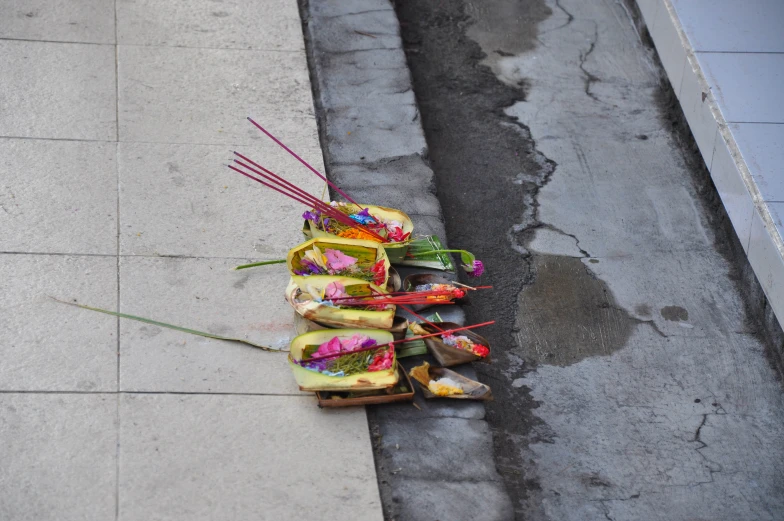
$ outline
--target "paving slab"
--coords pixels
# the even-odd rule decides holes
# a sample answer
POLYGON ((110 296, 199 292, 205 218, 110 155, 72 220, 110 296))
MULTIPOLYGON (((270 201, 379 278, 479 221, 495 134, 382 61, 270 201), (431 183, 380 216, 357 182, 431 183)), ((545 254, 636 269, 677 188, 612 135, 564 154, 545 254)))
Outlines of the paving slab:
POLYGON ((580 514, 581 509, 597 503, 622 498, 632 501, 613 518, 688 519, 697 508, 705 519, 774 519, 784 506, 777 491, 781 488, 781 458, 770 457, 769 448, 781 446, 780 420, 781 392, 764 383, 771 377, 760 347, 751 336, 727 335, 723 351, 717 352, 715 339, 670 339, 663 347, 679 368, 657 364, 649 334, 639 327, 624 350, 613 357, 590 358, 566 368, 541 365, 536 373, 529 373, 524 381, 539 404, 538 414, 542 415, 558 438, 531 443, 530 455, 538 462, 530 477, 545 479, 543 503, 552 513, 567 512, 570 519, 595 518, 580 514), (666 490, 666 509, 662 509, 660 495, 645 492, 658 489, 666 490), (754 353, 757 362, 748 367, 748 352, 754 353), (708 379, 697 377, 698 371, 712 376, 708 379), (580 411, 581 421, 574 421, 575 412, 580 411), (710 493, 709 488, 727 492, 710 493))
POLYGON ((0 481, 3 491, 0 501, 0 518, 11 521, 39 521, 45 519, 69 519, 100 520, 114 519, 116 495, 117 414, 117 396, 105 394, 26 394, 4 393, 0 395, 0 437, 4 441, 0 445, 0 481))
POLYGON ((748 255, 753 217, 756 212, 754 201, 742 176, 738 175, 737 164, 737 152, 733 154, 718 130, 711 163, 711 176, 727 213, 731 221, 743 249, 748 255))
POLYGON ((118 57, 120 140, 136 142, 247 145, 269 139, 244 118, 251 116, 285 143, 317 143, 317 130, 304 52, 285 53, 266 51, 123 46, 119 45, 118 57))
POLYGON ((343 519, 361 521, 382 521, 377 484, 373 476, 373 459, 364 410, 360 408, 345 410, 319 410, 311 397, 140 395, 121 396, 120 469, 119 520, 180 519, 212 521, 218 519, 249 519, 279 521, 343 519))
POLYGON ((0 42, 0 55, 4 56, 3 79, 3 98, 0 107, 4 115, 0 122, 0 136, 72 139, 105 140, 113 141, 116 137, 116 95, 115 76, 106 72, 114 69, 115 46, 4 40, 0 42))
MULTIPOLYGON (((267 260, 285 258, 289 249, 303 240, 301 216, 306 207, 225 167, 233 156, 230 146, 119 143, 120 213, 123 219, 120 234, 120 252, 124 255, 172 255, 239 258, 244 257, 267 260)), ((325 183, 268 140, 250 147, 237 147, 240 152, 310 193, 321 195, 325 183)), ((318 169, 323 169, 320 148, 298 149, 299 154, 318 169)))
MULTIPOLYGON (((120 311, 219 335, 243 338, 276 348, 286 348, 294 334, 293 311, 282 296, 288 280, 286 265, 273 265, 239 272, 231 271, 232 267, 248 261, 237 259, 122 257, 120 263, 120 311)), ((298 389, 288 367, 286 353, 268 353, 248 346, 188 335, 175 331, 132 321, 122 321, 120 329, 120 389, 126 391, 203 392, 226 393, 299 394, 298 389)))
POLYGON ((326 131, 334 143, 329 152, 335 164, 351 163, 361 156, 371 162, 393 157, 408 156, 413 153, 423 154, 426 149, 426 144, 423 137, 410 132, 409 122, 418 121, 418 108, 414 105, 381 107, 370 111, 367 107, 338 107, 330 110, 332 117, 325 120, 326 131))
POLYGON ((777 103, 781 85, 784 80, 784 53, 698 53, 697 57, 726 122, 731 123, 784 123, 784 108, 777 103))
POLYGON ((393 504, 393 519, 407 520, 412 519, 431 519, 438 520, 461 519, 480 519, 484 521, 502 521, 512 519, 514 515, 512 504, 501 482, 473 480, 458 483, 434 480, 406 478, 392 478, 388 484, 382 484, 382 487, 389 488, 393 504))
POLYGON ((395 474, 406 477, 452 481, 471 481, 494 480, 498 476, 492 454, 492 439, 488 424, 484 421, 451 417, 429 418, 402 420, 381 423, 379 427, 382 436, 380 457, 386 467, 396 470, 395 474), (461 457, 455 457, 455 446, 462 447, 461 457))
POLYGON ((0 225, 4 231, 0 239, 0 251, 11 252, 70 253, 115 255, 117 251, 117 179, 115 159, 116 144, 100 142, 50 141, 45 146, 38 140, 0 138, 0 164, 4 173, 3 183, 0 187, 0 225))
MULTIPOLYGON (((339 68, 345 70, 346 74, 332 80, 328 89, 324 91, 321 98, 325 109, 346 107, 351 108, 372 106, 377 107, 383 106, 385 111, 395 110, 393 106, 416 106, 413 90, 410 89, 410 77, 403 52, 393 47, 376 46, 372 47, 331 53, 327 52, 318 56, 323 66, 339 68)), ((358 35, 351 28, 340 26, 340 33, 358 35)), ((363 25, 361 17, 351 17, 358 21, 358 27, 363 25)), ((345 48, 345 43, 341 42, 341 46, 345 48)), ((366 33, 368 28, 361 31, 366 33)), ((365 36, 366 40, 373 40, 365 36)))
POLYGON ((76 299, 80 303, 112 309, 116 307, 117 291, 116 259, 112 257, 96 257, 49 255, 0 255, 0 290, 3 296, 3 310, 0 322, 0 352, 4 363, 0 367, 0 389, 15 391, 117 391, 117 320, 111 317, 100 317, 96 313, 67 306, 53 301, 50 296, 69 301, 76 299))
MULTIPOLYGON (((337 53, 331 59, 343 55, 360 57, 355 52, 367 52, 380 49, 398 50, 400 39, 399 28, 389 25, 391 9, 373 9, 379 2, 365 2, 364 6, 350 6, 343 2, 316 2, 309 7, 311 17, 318 20, 319 25, 318 30, 321 35, 319 44, 321 49, 329 53, 337 53), (348 9, 352 14, 346 13, 348 9)), ((372 70, 362 70, 358 67, 357 72, 367 74, 371 81, 387 82, 389 77, 372 74, 372 70)), ((333 80, 341 81, 340 77, 333 80)))
POLYGON ((784 259, 775 238, 779 237, 775 220, 781 208, 775 203, 771 203, 769 210, 773 222, 765 222, 757 211, 752 215, 750 229, 749 244, 747 252, 749 261, 760 284, 763 288, 768 301, 778 317, 784 310, 784 277, 781 276, 784 271, 784 259))
MULTIPOLYGON (((587 215, 595 216, 596 220, 580 239, 579 247, 593 257, 635 255, 641 252, 659 252, 704 250, 712 247, 712 240, 690 192, 691 180, 687 178, 671 179, 671 172, 683 166, 682 158, 675 156, 661 156, 661 146, 672 141, 672 137, 652 132, 647 140, 640 140, 633 134, 610 139, 589 133, 587 117, 584 128, 570 129, 570 133, 549 139, 547 147, 562 158, 559 164, 559 175, 552 178, 539 200, 546 203, 555 203, 578 191, 590 196, 571 199, 569 207, 556 204, 543 204, 539 210, 541 221, 549 223, 559 222, 556 230, 571 230, 583 224, 587 215), (655 170, 630 167, 621 171, 609 171, 606 177, 590 177, 584 173, 602 171, 609 157, 632 165, 659 165, 655 170), (630 205, 637 209, 636 213, 621 220, 613 218, 630 205), (572 131, 577 135, 583 132, 580 144, 576 144, 570 137, 572 131), (597 197, 603 193, 610 193, 614 196, 606 200, 597 197), (644 236, 639 232, 642 227, 650 232, 644 236)), ((547 121, 537 119, 534 108, 520 103, 513 110, 528 122, 542 123, 545 133, 549 131, 547 121)), ((535 239, 531 244, 531 249, 545 251, 535 239)), ((582 256, 573 240, 575 255, 582 256)), ((641 125, 640 135, 648 135, 641 125)))
POLYGON ((781 37, 780 21, 784 18, 784 4, 777 0, 757 0, 753 2, 737 2, 733 0, 671 0, 675 11, 682 21, 682 25, 694 50, 699 51, 728 52, 784 52, 784 41, 781 37))
POLYGON ((211 0, 178 0, 163 2, 152 0, 118 0, 117 5, 117 33, 118 43, 128 45, 223 48, 269 50, 302 51, 304 47, 297 3, 286 0, 268 0, 262 5, 252 0, 229 0, 222 2, 211 0))
POLYGON ((6 0, 0 6, 0 38, 28 40, 45 40, 49 41, 115 44, 115 26, 114 5, 104 0, 6 0))
POLYGON ((776 125, 741 123, 728 125, 733 136, 763 199, 767 202, 784 202, 784 178, 781 174, 780 165, 784 164, 784 150, 781 145, 784 141, 784 125, 776 125))

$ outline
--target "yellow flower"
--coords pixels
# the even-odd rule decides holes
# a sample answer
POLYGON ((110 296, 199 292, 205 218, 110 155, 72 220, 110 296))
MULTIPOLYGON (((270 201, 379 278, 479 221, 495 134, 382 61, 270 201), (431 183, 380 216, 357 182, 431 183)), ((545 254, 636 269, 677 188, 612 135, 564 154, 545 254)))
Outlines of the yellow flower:
POLYGON ((314 245, 312 250, 305 252, 304 257, 311 262, 320 268, 327 270, 327 259, 325 255, 323 255, 318 247, 314 245))

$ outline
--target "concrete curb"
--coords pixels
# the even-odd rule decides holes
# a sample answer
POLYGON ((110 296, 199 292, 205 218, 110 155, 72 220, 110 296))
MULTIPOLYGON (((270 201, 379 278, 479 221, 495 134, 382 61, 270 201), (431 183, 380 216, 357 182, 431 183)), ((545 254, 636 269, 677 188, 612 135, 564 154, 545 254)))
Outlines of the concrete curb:
MULTIPOLYGON (((436 197, 435 176, 427 161, 427 149, 395 12, 389 0, 328 0, 316 2, 300 1, 320 135, 328 177, 361 202, 400 208, 412 217, 418 234, 436 234, 445 241, 445 231, 440 203, 436 197)), ((418 409, 409 405, 370 407, 368 413, 380 491, 386 519, 432 521, 434 513, 440 518, 500 520, 514 519, 514 508, 494 464, 492 434, 484 418, 484 406, 479 403, 452 403, 447 400, 426 401, 418 397, 418 409)), ((464 321, 462 310, 455 310, 453 321, 464 321)), ((460 371, 475 378, 473 367, 464 367, 460 371)))
POLYGON ((401 209, 415 219, 417 232, 445 237, 441 208, 435 193, 435 177, 427 162, 427 149, 395 14, 392 6, 387 0, 307 2, 303 0, 303 7, 309 64, 314 83, 314 95, 326 168, 330 178, 360 202, 381 204, 401 209))

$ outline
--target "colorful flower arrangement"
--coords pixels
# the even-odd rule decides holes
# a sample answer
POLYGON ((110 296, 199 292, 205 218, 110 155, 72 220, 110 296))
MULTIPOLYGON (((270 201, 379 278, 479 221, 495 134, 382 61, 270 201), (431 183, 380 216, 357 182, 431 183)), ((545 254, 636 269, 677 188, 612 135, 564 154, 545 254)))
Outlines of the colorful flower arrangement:
MULTIPOLYGON (((309 229, 302 231, 312 239, 290 250, 286 260, 268 260, 242 265, 238 269, 286 262, 292 278, 286 291, 286 298, 304 318, 315 309, 333 321, 331 327, 357 326, 361 329, 328 329, 319 329, 301 334, 291 341, 288 360, 300 389, 317 392, 322 390, 383 391, 392 389, 398 380, 395 345, 428 339, 427 347, 442 364, 447 365, 431 347, 437 336, 446 345, 466 353, 440 348, 451 353, 458 363, 489 356, 489 348, 458 332, 490 325, 493 321, 465 326, 444 323, 440 326, 417 314, 411 306, 449 304, 466 296, 466 292, 491 286, 470 287, 456 282, 417 284, 412 291, 387 290, 388 268, 392 259, 401 263, 407 260, 410 265, 429 266, 427 256, 435 256, 437 270, 455 271, 452 261, 446 253, 459 253, 466 273, 477 278, 484 273, 484 264, 468 251, 443 249, 438 237, 411 240, 413 225, 409 217, 399 210, 357 203, 314 168, 249 117, 248 120, 330 186, 348 202, 328 202, 298 187, 242 154, 234 152, 235 158, 228 168, 309 208, 303 215, 309 229), (438 332, 431 332, 414 323, 408 332, 415 334, 394 340, 392 332, 396 305, 407 311, 438 332), (382 325, 371 329, 371 319, 382 325), (340 282, 334 277, 346 277, 340 282)), ((132 315, 61 301, 66 304, 209 338, 246 344, 265 351, 281 351, 276 348, 257 344, 243 338, 226 337, 132 315)), ((455 373, 430 379, 425 363, 424 385, 435 396, 472 395, 471 381, 455 373)))
POLYGON ((395 220, 386 221, 377 215, 372 215, 369 208, 362 208, 360 205, 340 202, 332 202, 328 205, 333 209, 345 215, 355 223, 366 227, 368 231, 356 227, 328 216, 321 210, 314 208, 303 213, 302 217, 311 223, 312 227, 318 230, 345 238, 367 240, 378 242, 405 242, 410 236, 412 232, 404 232, 402 222, 395 220))
MULTIPOLYGON (((423 337, 430 337, 435 336, 439 337, 437 344, 445 347, 438 350, 440 351, 445 348, 454 354, 452 350, 459 351, 466 353, 469 358, 474 357, 480 359, 487 358, 490 353, 489 346, 485 345, 479 340, 474 340, 471 338, 482 338, 477 335, 468 336, 463 334, 454 334, 458 331, 462 331, 465 328, 453 328, 451 323, 431 322, 425 321, 422 323, 414 323, 409 326, 414 333, 423 337)), ((444 366, 446 362, 440 358, 438 353, 433 352, 434 355, 444 366)), ((494 321, 481 324, 488 325, 494 321)), ((476 325, 468 327, 472 330, 476 325)), ((433 347, 430 343, 428 347, 433 347)))
POLYGON ((463 298, 466 294, 466 290, 457 287, 451 284, 437 283, 428 283, 426 284, 421 284, 414 287, 414 292, 421 293, 431 293, 427 300, 448 302, 457 299, 463 298))
POLYGON ((303 368, 329 376, 343 377, 365 372, 373 372, 385 370, 392 368, 394 361, 394 347, 390 345, 383 345, 373 349, 377 345, 377 341, 365 335, 356 334, 347 339, 342 339, 337 336, 317 346, 307 346, 303 352, 303 359, 297 363, 303 368))
POLYGON ((386 279, 386 270, 385 261, 381 259, 372 263, 362 262, 357 257, 353 257, 336 248, 325 248, 323 252, 315 243, 311 249, 303 252, 297 261, 299 267, 295 266, 293 270, 296 275, 304 276, 317 275, 334 275, 351 277, 369 281, 379 286, 383 286, 386 279))
POLYGON ((441 338, 444 344, 448 345, 455 348, 470 352, 482 358, 486 357, 489 353, 489 348, 481 344, 475 343, 468 338, 467 336, 463 335, 456 336, 452 334, 444 334, 441 338))

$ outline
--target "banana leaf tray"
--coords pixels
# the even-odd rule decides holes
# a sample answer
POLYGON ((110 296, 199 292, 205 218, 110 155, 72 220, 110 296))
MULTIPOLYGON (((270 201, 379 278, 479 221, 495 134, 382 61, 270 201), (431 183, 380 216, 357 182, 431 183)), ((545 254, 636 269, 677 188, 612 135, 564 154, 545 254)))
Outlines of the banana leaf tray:
POLYGON ((315 393, 318 400, 318 404, 320 408, 328 407, 333 408, 377 404, 401 402, 413 402, 415 391, 411 380, 406 371, 399 365, 397 371, 399 379, 397 385, 389 389, 383 390, 360 392, 352 392, 318 391, 315 393))

